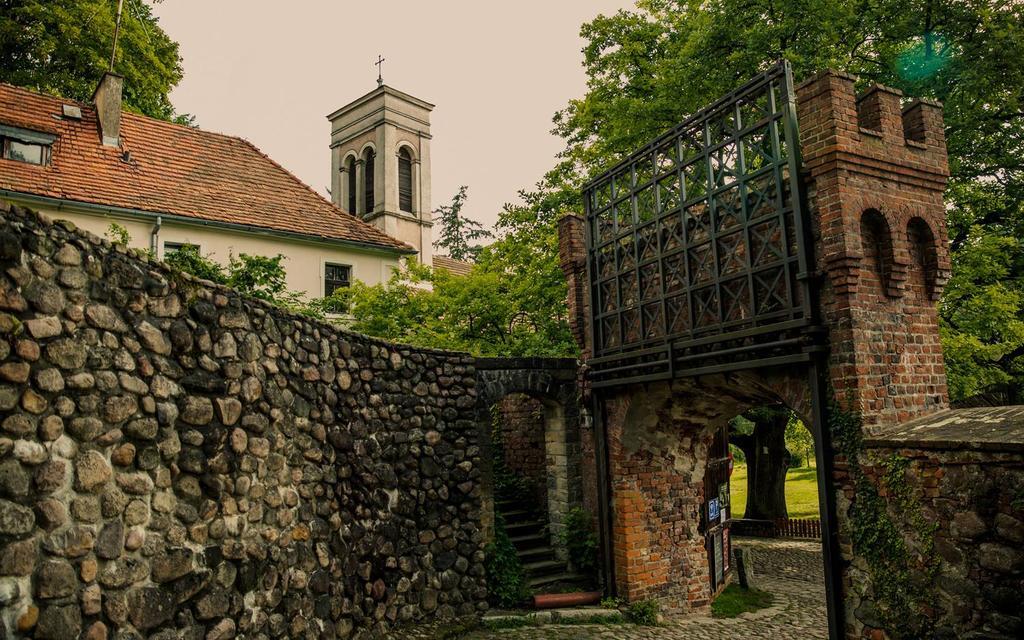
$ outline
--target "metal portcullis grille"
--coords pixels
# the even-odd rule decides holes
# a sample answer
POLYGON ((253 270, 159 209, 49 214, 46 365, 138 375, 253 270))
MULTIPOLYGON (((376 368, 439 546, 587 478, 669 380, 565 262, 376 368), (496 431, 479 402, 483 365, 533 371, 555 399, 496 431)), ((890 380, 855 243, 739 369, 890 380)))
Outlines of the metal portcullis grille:
POLYGON ((800 178, 799 144, 792 76, 788 63, 781 62, 681 123, 587 185, 584 191, 594 353, 592 378, 598 386, 807 359, 804 341, 799 330, 813 323, 807 277, 811 250, 800 178))

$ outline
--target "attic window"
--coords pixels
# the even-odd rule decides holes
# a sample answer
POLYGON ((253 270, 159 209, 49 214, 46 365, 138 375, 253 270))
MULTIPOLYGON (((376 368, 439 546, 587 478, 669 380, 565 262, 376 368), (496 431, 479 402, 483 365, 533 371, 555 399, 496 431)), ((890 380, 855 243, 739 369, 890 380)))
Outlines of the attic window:
POLYGON ((57 136, 45 133, 32 131, 8 126, 0 125, 0 150, 4 159, 39 165, 49 164, 52 144, 57 136))

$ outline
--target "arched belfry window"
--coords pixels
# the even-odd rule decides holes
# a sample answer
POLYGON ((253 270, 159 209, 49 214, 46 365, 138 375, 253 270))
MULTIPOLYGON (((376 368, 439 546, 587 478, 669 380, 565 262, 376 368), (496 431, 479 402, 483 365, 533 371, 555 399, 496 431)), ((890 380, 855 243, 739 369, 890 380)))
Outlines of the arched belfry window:
POLYGON ((369 147, 364 154, 364 213, 368 214, 373 212, 375 206, 374 191, 375 159, 376 155, 373 149, 369 147))
POLYGON ((357 188, 356 161, 354 156, 349 156, 346 162, 347 184, 347 211, 355 215, 357 204, 357 188))
POLYGON ((412 164, 412 157, 408 148, 403 147, 399 150, 398 159, 398 175, 399 207, 401 211, 413 213, 413 187, 412 164))

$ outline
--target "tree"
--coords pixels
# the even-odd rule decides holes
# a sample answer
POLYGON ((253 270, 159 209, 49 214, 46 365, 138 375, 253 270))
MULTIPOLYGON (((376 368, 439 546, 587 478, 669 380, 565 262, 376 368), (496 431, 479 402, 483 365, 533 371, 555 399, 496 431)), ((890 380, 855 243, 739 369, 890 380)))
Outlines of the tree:
MULTIPOLYGON (((565 285, 559 274, 544 271, 545 265, 530 264, 531 251, 513 242, 499 241, 481 252, 480 261, 467 276, 455 276, 444 270, 433 270, 417 263, 410 263, 404 271, 396 270, 387 282, 371 286, 357 282, 348 290, 338 294, 352 319, 350 326, 353 330, 393 341, 425 347, 465 351, 481 356, 563 356, 575 354, 576 350, 567 322, 565 285)), ((546 249, 541 255, 547 256, 552 253, 546 249)))
POLYGON ((754 408, 729 423, 729 441, 743 452, 747 466, 747 501, 744 518, 771 520, 788 517, 785 492, 785 483, 790 461, 790 454, 786 447, 786 429, 792 418, 792 412, 783 406, 754 408))
MULTIPOLYGON (((0 0, 0 81, 81 101, 89 101, 102 75, 110 65, 117 6, 116 0, 0 0)), ((160 27, 148 4, 142 0, 125 0, 114 71, 125 77, 124 104, 127 109, 165 120, 175 119, 175 113, 168 94, 182 80, 183 72, 177 44, 160 27)), ((191 116, 184 115, 177 118, 179 122, 191 124, 191 116)))
POLYGON ((1024 57, 1024 3, 984 0, 876 0, 858 3, 843 0, 639 0, 636 10, 598 17, 582 27, 588 92, 555 115, 555 131, 567 145, 541 187, 549 198, 555 192, 577 211, 582 209, 578 193, 583 182, 783 56, 792 62, 797 79, 828 66, 859 74, 862 84, 878 82, 904 90, 907 95, 944 101, 951 173, 947 202, 954 271, 940 308, 953 399, 962 399, 998 384, 1018 391, 1024 386, 1024 265, 1018 239, 1024 231, 1024 57))
POLYGON ((481 246, 473 243, 478 240, 488 239, 493 237, 491 232, 483 228, 479 222, 462 216, 461 211, 467 198, 467 186, 463 184, 453 198, 450 205, 442 205, 436 211, 440 225, 440 237, 433 243, 435 248, 444 249, 452 259, 464 261, 475 261, 481 250, 481 246))

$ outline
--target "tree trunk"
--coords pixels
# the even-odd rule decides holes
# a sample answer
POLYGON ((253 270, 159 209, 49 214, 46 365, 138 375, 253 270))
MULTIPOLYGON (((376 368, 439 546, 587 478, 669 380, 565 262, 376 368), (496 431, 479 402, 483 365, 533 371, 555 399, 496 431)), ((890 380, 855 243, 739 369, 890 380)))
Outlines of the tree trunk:
POLYGON ((745 453, 747 468, 747 500, 744 518, 769 520, 788 517, 785 494, 785 484, 790 455, 785 446, 785 431, 791 411, 781 408, 765 408, 749 412, 743 416, 753 422, 755 426, 751 434, 730 434, 730 441, 745 453))

